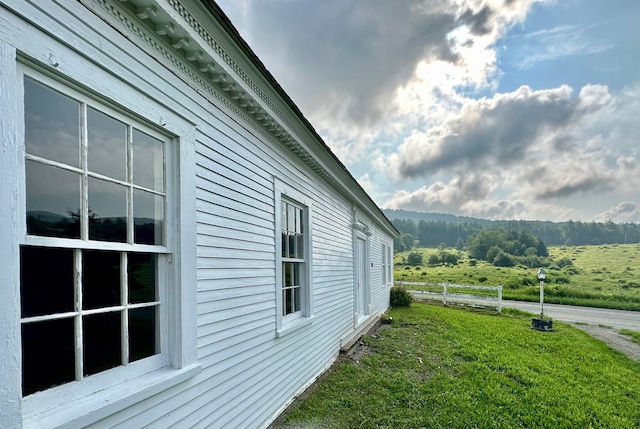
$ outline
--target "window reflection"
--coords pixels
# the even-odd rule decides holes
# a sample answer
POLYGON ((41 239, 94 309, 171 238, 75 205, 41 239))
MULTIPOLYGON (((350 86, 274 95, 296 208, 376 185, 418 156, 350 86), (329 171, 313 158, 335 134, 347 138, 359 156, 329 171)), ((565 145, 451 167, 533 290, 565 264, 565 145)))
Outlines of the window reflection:
POLYGON ((21 317, 29 317, 74 311, 74 262, 72 249, 63 249, 22 246, 21 251, 21 317))
POLYGON ((88 107, 87 112, 88 148, 88 153, 87 158, 89 171, 97 173, 113 178, 125 181, 127 169, 127 155, 126 151, 127 135, 127 125, 95 109, 88 107))
POLYGON ((164 165, 163 142, 154 138, 149 135, 134 128, 133 131, 133 183, 140 186, 160 192, 164 190, 164 165))
POLYGON ((131 362, 151 356, 158 353, 156 342, 156 319, 157 315, 155 306, 143 308, 133 309, 129 310, 129 360, 131 362))
POLYGON ((34 235, 55 237, 80 238, 80 175, 69 171, 27 160, 26 165, 26 197, 27 233, 34 235))
POLYGON ((164 197, 144 191, 136 189, 133 193, 134 236, 134 242, 140 244, 163 245, 164 206, 164 197))
POLYGON ((120 252, 84 250, 82 253, 82 305, 83 309, 92 309, 104 307, 116 306, 121 304, 120 285, 120 252))
POLYGON ((126 242, 126 230, 127 208, 126 187, 107 181, 90 177, 88 181, 89 227, 89 239, 93 240, 122 242, 126 242))
POLYGON ((25 139, 26 153, 77 167, 79 166, 80 152, 80 103, 48 87, 29 78, 24 79, 25 139))
POLYGON ((91 375, 118 366, 122 363, 121 334, 121 312, 109 312, 111 313, 96 314, 83 317, 83 375, 91 375))
POLYGON ((22 324, 22 382, 23 396, 58 385, 75 380, 75 340, 73 319, 67 318, 26 324, 22 324))
POLYGON ((148 253, 128 253, 128 278, 129 292, 128 290, 129 303, 139 303, 156 301, 156 280, 155 276, 156 270, 156 255, 148 253))

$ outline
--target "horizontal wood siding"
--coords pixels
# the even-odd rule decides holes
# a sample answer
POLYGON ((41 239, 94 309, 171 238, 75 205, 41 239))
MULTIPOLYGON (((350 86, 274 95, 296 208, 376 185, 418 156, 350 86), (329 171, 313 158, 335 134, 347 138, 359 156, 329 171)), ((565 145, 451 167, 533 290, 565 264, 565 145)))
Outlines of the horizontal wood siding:
MULTIPOLYGON (((335 360, 341 347, 340 340, 355 329, 353 319, 354 255, 352 202, 328 185, 290 152, 267 140, 241 118, 194 88, 195 84, 181 79, 180 74, 165 68, 79 3, 70 6, 63 0, 42 0, 37 8, 26 4, 20 9, 34 19, 35 25, 28 25, 0 7, 0 16, 5 27, 0 33, 28 55, 45 62, 47 52, 32 41, 45 38, 55 47, 71 43, 75 56, 90 58, 93 64, 141 91, 140 103, 147 97, 163 102, 197 126, 195 175, 196 179, 197 283, 191 286, 197 289, 197 351, 202 370, 197 376, 96 423, 95 427, 253 428, 266 426, 298 394, 335 360), (313 292, 313 321, 309 326, 276 338, 276 237, 274 197, 274 178, 291 185, 312 200, 313 292), (45 31, 62 38, 64 43, 55 42, 45 31)), ((392 244, 392 237, 382 232, 370 218, 368 224, 373 233, 369 241, 372 267, 370 273, 372 313, 381 313, 388 307, 388 291, 381 277, 381 243, 392 244)))

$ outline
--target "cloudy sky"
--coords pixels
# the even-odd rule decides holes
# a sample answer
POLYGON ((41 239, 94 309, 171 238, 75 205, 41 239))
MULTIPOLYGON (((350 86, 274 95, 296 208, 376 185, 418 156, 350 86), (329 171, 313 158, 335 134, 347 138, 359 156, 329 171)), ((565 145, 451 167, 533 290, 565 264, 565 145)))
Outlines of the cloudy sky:
POLYGON ((252 48, 328 144, 381 207, 456 214, 491 219, 520 219, 640 222, 640 0, 216 0, 252 48))

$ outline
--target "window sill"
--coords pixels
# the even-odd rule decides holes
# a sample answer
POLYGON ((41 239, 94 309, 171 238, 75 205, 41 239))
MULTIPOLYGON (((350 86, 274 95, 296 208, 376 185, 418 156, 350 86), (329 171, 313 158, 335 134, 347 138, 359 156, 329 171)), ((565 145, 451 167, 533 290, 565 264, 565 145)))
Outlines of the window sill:
POLYGON ((101 391, 96 392, 88 396, 72 398, 65 406, 57 407, 47 412, 24 417, 23 428, 54 429, 61 429, 82 428, 109 416, 187 380, 198 374, 201 370, 201 364, 196 364, 179 370, 169 367, 165 367, 129 380, 101 391))
POLYGON ((297 331, 307 326, 311 325, 313 321, 313 317, 301 317, 284 324, 281 328, 276 331, 276 337, 279 338, 297 331))

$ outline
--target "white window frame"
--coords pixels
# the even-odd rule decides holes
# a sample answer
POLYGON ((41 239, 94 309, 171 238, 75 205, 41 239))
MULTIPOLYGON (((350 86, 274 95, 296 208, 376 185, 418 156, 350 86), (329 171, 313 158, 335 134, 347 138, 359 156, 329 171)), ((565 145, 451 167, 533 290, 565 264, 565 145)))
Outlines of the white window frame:
POLYGON ((275 254, 276 272, 276 337, 282 336, 311 324, 313 318, 312 257, 312 220, 313 206, 311 198, 279 179, 274 177, 275 207, 274 226, 276 250, 275 254), (284 304, 282 296, 283 269, 281 221, 282 217, 281 209, 283 200, 303 209, 304 259, 302 272, 301 305, 301 310, 297 312, 283 316, 283 308, 284 304))
MULTIPOLYGON (((14 100, 3 101, 16 108, 7 110, 15 116, 14 142, 16 148, 13 169, 17 180, 13 188, 17 193, 17 233, 11 243, 12 261, 17 262, 12 275, 13 295, 19 300, 13 308, 8 331, 18 334, 14 339, 17 344, 10 345, 18 354, 15 368, 19 377, 10 379, 15 385, 9 387, 14 397, 21 392, 20 381, 21 367, 19 254, 21 245, 52 245, 56 247, 78 247, 75 239, 28 236, 26 232, 26 194, 24 120, 24 75, 28 76, 75 98, 82 97, 100 106, 104 106, 164 135, 170 140, 166 148, 165 251, 157 258, 164 261, 159 269, 161 310, 160 354, 90 376, 79 382, 72 382, 32 394, 20 399, 23 428, 82 427, 95 422, 173 386, 199 373, 201 368, 197 361, 196 300, 195 175, 192 168, 195 163, 195 126, 184 118, 154 102, 140 103, 144 96, 114 76, 94 69, 94 73, 101 73, 100 78, 83 76, 80 70, 89 69, 87 63, 75 73, 63 76, 25 58, 17 61, 17 52, 11 47, 0 44, 0 66, 10 69, 7 75, 15 77, 15 89, 6 95, 14 100), (108 100, 101 94, 110 94, 108 100)), ((103 249, 112 243, 99 243, 96 248, 103 249)), ((135 245, 141 248, 157 249, 157 246, 135 245)), ((122 250, 117 244, 113 250, 122 250)))
POLYGON ((392 245, 387 245, 387 260, 388 268, 387 273, 388 277, 386 281, 389 287, 393 286, 393 280, 394 272, 393 274, 394 267, 393 258, 392 245))
POLYGON ((387 285, 388 280, 388 276, 387 272, 388 268, 387 259, 387 248, 386 244, 383 243, 381 246, 382 260, 382 267, 381 284, 383 287, 387 285))

